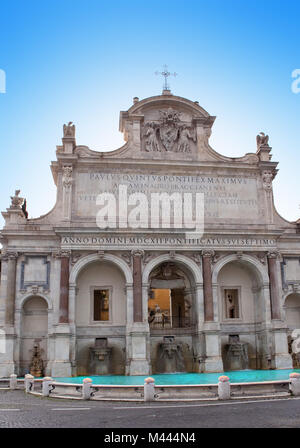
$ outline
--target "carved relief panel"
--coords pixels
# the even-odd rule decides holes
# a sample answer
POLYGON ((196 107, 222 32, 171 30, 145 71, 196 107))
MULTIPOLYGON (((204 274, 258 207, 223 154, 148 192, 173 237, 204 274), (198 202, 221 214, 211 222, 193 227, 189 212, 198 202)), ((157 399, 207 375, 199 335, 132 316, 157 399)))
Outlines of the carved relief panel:
POLYGON ((159 115, 155 120, 146 121, 141 130, 142 150, 148 152, 165 152, 188 153, 194 152, 196 145, 196 132, 195 127, 182 119, 181 113, 169 107, 168 109, 158 111, 159 115))

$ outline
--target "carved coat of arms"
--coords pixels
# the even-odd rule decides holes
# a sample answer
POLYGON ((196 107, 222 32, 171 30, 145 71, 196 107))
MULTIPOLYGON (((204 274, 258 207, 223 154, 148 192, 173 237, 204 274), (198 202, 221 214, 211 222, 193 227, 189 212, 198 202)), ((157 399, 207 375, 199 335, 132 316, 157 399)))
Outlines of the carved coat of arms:
POLYGON ((174 144, 178 137, 179 133, 179 129, 178 125, 179 119, 179 113, 170 108, 166 111, 160 111, 162 125, 159 128, 159 133, 161 141, 166 151, 172 151, 174 144))
POLYGON ((160 122, 149 122, 145 124, 143 134, 145 141, 144 147, 147 152, 159 151, 174 152, 191 152, 191 141, 196 142, 195 130, 180 121, 180 113, 169 107, 167 110, 159 111, 160 115, 160 122))

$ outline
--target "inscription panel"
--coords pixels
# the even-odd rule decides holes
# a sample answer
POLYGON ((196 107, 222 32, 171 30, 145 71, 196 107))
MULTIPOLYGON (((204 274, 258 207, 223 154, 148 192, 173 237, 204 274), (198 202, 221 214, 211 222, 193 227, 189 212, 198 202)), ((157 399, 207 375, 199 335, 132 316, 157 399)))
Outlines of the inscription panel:
POLYGON ((245 222, 258 222, 261 217, 258 200, 258 179, 254 177, 244 177, 188 175, 129 174, 123 173, 113 173, 94 171, 96 172, 78 172, 76 181, 75 204, 76 216, 81 217, 95 217, 99 208, 96 204, 97 196, 101 193, 113 193, 118 199, 119 185, 126 185, 128 196, 134 193, 145 193, 150 205, 150 195, 155 192, 172 194, 173 193, 204 193, 205 215, 206 220, 218 220, 227 219, 245 222))
POLYGON ((79 248, 77 249, 91 248, 95 249, 106 248, 119 250, 122 249, 138 247, 149 248, 172 248, 177 246, 180 248, 195 248, 200 249, 208 247, 218 249, 224 248, 244 249, 253 250, 257 249, 262 250, 269 250, 277 245, 276 239, 270 238, 236 237, 218 237, 208 236, 197 239, 186 239, 184 235, 175 234, 170 236, 166 235, 136 235, 108 234, 100 233, 96 235, 81 234, 77 235, 65 235, 61 237, 61 247, 70 249, 79 248))

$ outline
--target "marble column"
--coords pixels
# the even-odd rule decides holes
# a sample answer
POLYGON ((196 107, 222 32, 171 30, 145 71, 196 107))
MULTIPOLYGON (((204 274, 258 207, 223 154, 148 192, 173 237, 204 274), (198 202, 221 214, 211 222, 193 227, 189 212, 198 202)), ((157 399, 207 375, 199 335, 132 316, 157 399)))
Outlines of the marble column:
POLYGON ((270 286, 271 311, 271 318, 274 319, 281 319, 280 312, 279 289, 277 270, 277 253, 269 253, 268 256, 268 266, 270 286))
POLYGON ((5 320, 5 324, 9 326, 13 326, 14 324, 15 305, 16 283, 16 269, 17 253, 11 252, 6 253, 7 261, 7 282, 6 297, 5 320))
POLYGON ((143 322, 143 314, 142 291, 142 261, 143 251, 132 251, 133 263, 133 318, 134 322, 143 322))
POLYGON ((60 288, 60 292, 59 313, 59 323, 69 323, 69 256, 62 253, 61 260, 61 265, 60 288))
POLYGON ((202 252, 203 279, 204 299, 204 321, 214 321, 214 309, 213 298, 212 281, 211 260, 213 255, 213 251, 207 251, 202 252))
MULTIPOLYGON (((131 252, 133 268, 133 288, 132 292, 133 300, 133 321, 131 325, 128 320, 126 343, 126 348, 128 363, 126 369, 126 373, 130 375, 149 375, 151 372, 149 342, 149 325, 143 314, 145 312, 143 304, 142 266, 143 250, 135 250, 131 252)), ((131 314, 130 306, 128 309, 131 314)), ((128 298, 131 298, 129 294, 128 298)))
POLYGON ((69 285, 69 259, 72 252, 65 250, 60 250, 53 255, 53 256, 60 259, 60 289, 59 302, 58 325, 53 325, 53 350, 52 354, 53 358, 51 364, 51 371, 50 373, 52 377, 68 377, 77 372, 72 371, 72 362, 74 358, 75 342, 74 327, 74 321, 75 285, 69 285), (71 300, 71 304, 69 304, 70 298, 71 300))

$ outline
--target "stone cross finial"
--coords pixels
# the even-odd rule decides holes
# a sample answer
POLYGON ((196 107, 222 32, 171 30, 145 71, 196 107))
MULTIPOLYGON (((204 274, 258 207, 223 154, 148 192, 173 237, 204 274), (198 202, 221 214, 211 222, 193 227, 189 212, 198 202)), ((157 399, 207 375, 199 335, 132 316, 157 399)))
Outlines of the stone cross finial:
POLYGON ((170 86, 168 85, 167 78, 171 76, 177 77, 177 73, 176 72, 172 73, 171 74, 168 70, 168 66, 166 65, 163 66, 163 70, 162 72, 156 71, 155 74, 157 75, 161 75, 165 78, 164 80, 163 91, 168 91, 170 90, 170 86))

